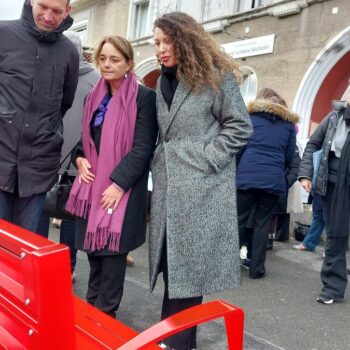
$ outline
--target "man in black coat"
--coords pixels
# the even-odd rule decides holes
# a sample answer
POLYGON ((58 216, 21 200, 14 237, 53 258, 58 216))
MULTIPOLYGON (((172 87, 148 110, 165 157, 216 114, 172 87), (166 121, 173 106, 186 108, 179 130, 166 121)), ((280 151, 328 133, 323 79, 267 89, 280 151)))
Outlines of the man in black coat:
POLYGON ((63 129, 62 118, 72 104, 77 84, 79 68, 79 55, 73 43, 61 33, 72 25, 73 21, 69 14, 71 7, 68 0, 25 0, 20 20, 0 21, 0 170, 0 217, 30 230, 35 231, 46 193, 56 181, 63 138, 62 133, 63 129))
POLYGON ((311 136, 305 149, 301 163, 298 177, 304 189, 309 193, 313 187, 314 192, 323 198, 323 210, 327 240, 325 250, 325 258, 322 265, 321 276, 323 287, 317 301, 324 304, 330 304, 343 301, 346 288, 348 282, 346 262, 346 250, 349 233, 350 195, 350 101, 334 101, 333 106, 333 111, 326 116, 311 136), (314 168, 313 154, 322 149, 322 155, 319 160, 318 174, 313 174, 314 168), (313 185, 312 178, 316 178, 313 185))

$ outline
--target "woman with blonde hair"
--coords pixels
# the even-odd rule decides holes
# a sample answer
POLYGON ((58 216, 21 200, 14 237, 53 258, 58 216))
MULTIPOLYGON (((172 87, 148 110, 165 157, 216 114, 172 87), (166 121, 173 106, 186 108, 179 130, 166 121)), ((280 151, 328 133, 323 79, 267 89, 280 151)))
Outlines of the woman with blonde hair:
POLYGON ((83 118, 82 141, 76 148, 72 158, 78 169, 78 175, 73 185, 67 205, 67 210, 76 215, 76 248, 87 252, 90 271, 86 301, 114 318, 122 297, 127 259, 127 253, 143 244, 145 237, 147 201, 147 185, 150 159, 154 150, 157 134, 155 99, 155 92, 137 83, 133 70, 134 64, 132 45, 125 39, 118 36, 108 36, 101 40, 95 52, 95 60, 102 77, 86 99, 83 118))
MULTIPOLYGON (((153 187, 150 232, 150 267, 151 289, 154 288, 159 272, 163 272, 165 288, 162 310, 162 319, 186 308, 201 303, 204 295, 240 286, 239 250, 235 190, 235 155, 247 141, 252 131, 245 105, 237 85, 238 67, 232 60, 205 31, 203 27, 187 14, 179 12, 164 14, 154 22, 154 37, 157 56, 161 65, 161 76, 157 85, 157 117, 159 129, 159 138, 152 164, 153 187)), ((166 339, 167 346, 179 350, 196 348, 196 329, 194 328, 166 339)))

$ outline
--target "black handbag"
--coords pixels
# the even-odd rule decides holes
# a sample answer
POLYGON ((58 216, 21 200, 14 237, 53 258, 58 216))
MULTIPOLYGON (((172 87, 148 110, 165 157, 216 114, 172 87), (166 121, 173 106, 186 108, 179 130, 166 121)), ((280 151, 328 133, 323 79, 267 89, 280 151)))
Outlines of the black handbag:
MULTIPOLYGON (((57 183, 53 186, 51 190, 47 192, 43 208, 43 212, 51 217, 68 221, 75 221, 75 216, 70 213, 66 211, 65 207, 67 202, 72 185, 68 172, 70 166, 70 162, 67 168, 63 174, 60 177, 57 183)), ((60 165, 62 165, 67 158, 71 153, 71 151, 63 160, 60 165)))
POLYGON ((296 222, 296 225, 293 231, 295 239, 298 241, 303 242, 304 239, 308 232, 310 228, 310 225, 299 223, 301 222, 296 222))

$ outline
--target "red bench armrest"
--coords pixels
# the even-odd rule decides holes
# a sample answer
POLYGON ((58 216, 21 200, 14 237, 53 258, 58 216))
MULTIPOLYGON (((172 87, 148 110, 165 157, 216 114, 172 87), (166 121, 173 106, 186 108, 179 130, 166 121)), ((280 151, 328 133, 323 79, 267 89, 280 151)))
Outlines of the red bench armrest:
POLYGON ((225 318, 226 329, 228 345, 229 350, 243 350, 243 337, 244 315, 243 310, 238 308, 223 301, 213 301, 211 302, 192 307, 176 314, 164 320, 149 328, 118 348, 118 350, 125 350, 146 349, 150 344, 161 341, 163 339, 176 333, 199 324, 221 317, 225 318))

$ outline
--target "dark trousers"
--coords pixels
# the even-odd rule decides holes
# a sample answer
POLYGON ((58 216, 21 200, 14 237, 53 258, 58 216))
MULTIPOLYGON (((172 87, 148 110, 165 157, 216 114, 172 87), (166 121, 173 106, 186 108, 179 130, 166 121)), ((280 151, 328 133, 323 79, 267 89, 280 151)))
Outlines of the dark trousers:
MULTIPOLYGON (((200 305, 203 300, 203 296, 188 298, 174 299, 170 299, 169 296, 168 268, 167 263, 166 244, 164 244, 160 269, 163 273, 163 278, 165 286, 162 308, 161 315, 162 320, 168 317, 186 309, 193 306, 200 305)), ((196 339, 197 327, 193 327, 167 338, 164 342, 169 346, 177 350, 185 350, 196 349, 196 339)))
POLYGON ((340 238, 334 238, 334 234, 333 229, 330 225, 329 221, 331 204, 334 192, 334 186, 328 184, 327 193, 324 203, 324 215, 325 227, 327 239, 325 251, 325 259, 324 259, 321 271, 321 280, 323 284, 322 293, 320 294, 330 297, 344 297, 345 290, 347 285, 347 272, 346 259, 347 237, 340 238))
POLYGON ((33 195, 28 197, 19 197, 17 191, 15 193, 11 193, 0 191, 0 218, 22 227, 28 230, 35 232, 38 224, 44 201, 47 193, 42 193, 33 195))
POLYGON ((102 256, 98 256, 90 254, 87 254, 90 267, 90 272, 86 297, 87 302, 93 305, 105 313, 115 318, 117 310, 122 299, 126 268, 126 258, 127 254, 102 256))
MULTIPOLYGON (((76 259, 77 251, 75 248, 75 222, 71 221, 62 220, 60 228, 60 243, 68 246, 70 251, 71 272, 73 272, 76 264, 76 259)), ((42 212, 37 228, 36 232, 40 235, 44 237, 48 238, 49 233, 50 217, 46 213, 42 212)))
POLYGON ((249 274, 251 278, 258 278, 264 276, 265 272, 266 249, 268 240, 269 229, 271 218, 274 212, 280 196, 258 189, 250 189, 248 190, 237 190, 237 203, 238 221, 240 240, 242 242, 247 242, 248 255, 251 259, 249 274), (254 229, 246 230, 247 224, 253 207, 255 209, 254 220, 254 229))
MULTIPOLYGON (((275 236, 275 240, 277 241, 284 242, 289 240, 289 232, 290 220, 290 216, 289 212, 284 214, 277 214, 276 217, 275 236)), ((272 233, 274 232, 269 232, 272 233)))

